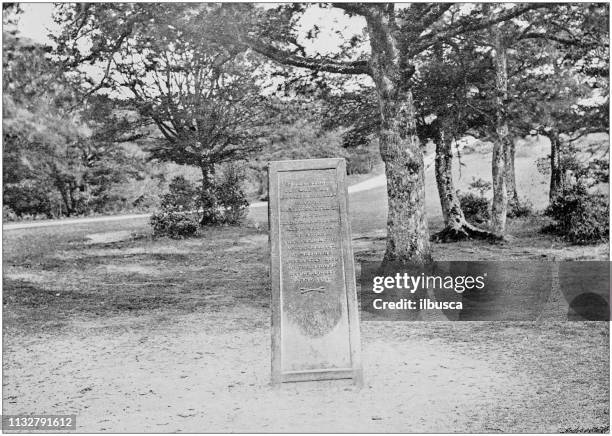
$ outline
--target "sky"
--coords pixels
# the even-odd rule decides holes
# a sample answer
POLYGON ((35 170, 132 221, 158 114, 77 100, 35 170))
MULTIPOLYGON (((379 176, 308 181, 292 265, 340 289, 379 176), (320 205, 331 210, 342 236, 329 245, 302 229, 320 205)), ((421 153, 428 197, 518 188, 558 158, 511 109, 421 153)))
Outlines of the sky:
POLYGON ((31 39, 37 42, 45 43, 49 43, 50 41, 47 35, 50 31, 57 30, 57 27, 52 19, 53 5, 52 3, 21 3, 21 6, 24 11, 19 21, 18 28, 22 35, 31 39))

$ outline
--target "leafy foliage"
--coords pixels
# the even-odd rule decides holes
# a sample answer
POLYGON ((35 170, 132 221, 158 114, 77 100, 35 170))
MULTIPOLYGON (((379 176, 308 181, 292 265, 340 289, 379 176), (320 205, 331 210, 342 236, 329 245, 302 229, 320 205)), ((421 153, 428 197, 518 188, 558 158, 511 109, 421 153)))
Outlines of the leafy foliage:
POLYGON ((28 179, 15 183, 8 184, 4 187, 3 198, 3 202, 10 211, 17 216, 35 216, 39 214, 43 214, 48 218, 52 217, 52 211, 51 196, 48 187, 36 183, 36 180, 28 179))
POLYGON ((529 17, 532 24, 515 38, 516 54, 511 81, 512 95, 508 105, 508 115, 514 132, 521 135, 538 133, 547 137, 551 143, 551 153, 550 162, 538 162, 538 169, 543 173, 551 175, 551 200, 562 191, 567 172, 575 167, 576 156, 585 152, 577 147, 579 139, 593 132, 609 132, 609 49, 608 24, 609 6, 601 4, 576 5, 567 3, 553 10, 534 13, 529 17))
POLYGON ((191 183, 182 176, 177 176, 169 183, 169 192, 164 194, 161 199, 161 209, 167 212, 188 212, 193 210, 197 202, 198 191, 191 183))
MULTIPOLYGON (((213 179, 216 165, 245 158, 258 148, 257 138, 260 134, 260 126, 266 121, 266 99, 261 95, 259 81, 261 60, 251 52, 239 47, 209 38, 219 26, 216 15, 220 7, 210 4, 159 4, 153 5, 118 3, 112 4, 63 5, 57 14, 57 19, 63 26, 63 33, 56 39, 57 53, 66 64, 80 67, 85 61, 105 67, 105 76, 91 91, 105 88, 132 96, 124 103, 135 109, 142 123, 156 125, 158 132, 157 139, 149 143, 147 150, 154 159, 199 167, 202 173, 199 202, 204 211, 212 211, 218 207, 213 179), (85 53, 74 43, 84 40, 92 43, 89 52, 85 53)), ((204 217, 202 222, 215 222, 214 215, 204 217)))
POLYGON ((190 213, 182 212, 163 211, 154 214, 150 217, 150 221, 155 237, 161 237, 166 236, 176 239, 180 239, 194 236, 197 232, 198 227, 197 222, 190 213))
POLYGON ((375 164, 379 161, 378 154, 367 148, 362 148, 358 148, 349 150, 349 154, 347 158, 347 167, 346 165, 347 174, 369 174, 373 169, 375 164))
POLYGON ((200 225, 229 224, 237 224, 244 218, 248 210, 248 202, 242 187, 244 180, 244 170, 237 164, 231 163, 224 165, 221 173, 216 175, 212 182, 212 188, 205 191, 195 186, 183 176, 175 176, 170 183, 168 192, 161 196, 161 206, 164 219, 160 218, 160 228, 164 228, 165 223, 174 223, 175 216, 170 214, 166 217, 163 213, 177 213, 194 214, 200 212, 200 225))
POLYGON ((563 166, 569 183, 579 183, 589 188, 593 188, 600 184, 609 183, 609 147, 607 142, 576 146, 574 143, 569 143, 566 147, 564 155, 563 166), (605 157, 596 157, 597 155, 605 157))
POLYGON ((495 78, 490 54, 482 48, 482 41, 475 35, 465 35, 461 38, 456 39, 450 44, 437 44, 419 56, 412 82, 417 113, 418 133, 420 139, 424 144, 429 139, 434 139, 442 129, 445 135, 455 138, 460 138, 469 132, 482 138, 489 136, 494 128, 494 112, 493 101, 495 78))
POLYGON ((492 187, 492 183, 480 178, 477 179, 473 178, 472 181, 469 186, 470 189, 475 191, 478 192, 481 197, 484 197, 486 193, 490 191, 492 187))
POLYGON ((576 183, 564 191, 563 195, 558 196, 546 210, 546 214, 554 219, 555 223, 543 230, 559 235, 575 244, 591 244, 609 240, 609 198, 603 194, 590 192, 583 183, 576 183))
POLYGON ((491 190, 492 184, 480 178, 478 179, 473 179, 469 186, 470 191, 478 192, 478 196, 474 192, 460 193, 458 195, 462 210, 466 219, 469 221, 479 224, 486 223, 490 218, 491 202, 486 198, 485 194, 491 190))
POLYGON ((487 222, 490 218, 490 201, 486 198, 475 194, 471 192, 466 193, 460 193, 459 196, 460 204, 465 217, 468 221, 480 224, 487 222))
POLYGON ((7 205, 3 205, 3 222, 8 222, 15 221, 18 219, 18 215, 8 206, 7 205))
POLYGON ((507 216, 509 218, 518 218, 527 217, 533 215, 533 206, 531 202, 527 199, 511 198, 508 203, 507 216))
POLYGON ((43 214, 48 217, 108 211, 118 204, 125 208, 127 199, 116 190, 117 186, 139 177, 143 162, 129 155, 120 143, 131 139, 123 134, 125 125, 116 115, 114 103, 100 95, 83 102, 81 91, 49 54, 49 48, 21 37, 17 31, 6 25, 3 31, 3 124, 4 202, 19 215, 43 214))
POLYGON ((238 224, 246 215, 248 211, 248 202, 242 186, 244 181, 245 175, 244 169, 235 163, 226 164, 216 183, 216 193, 218 208, 218 212, 217 222, 224 224, 238 224))
POLYGON ((265 133, 260 139, 260 151, 253 158, 248 161, 248 166, 257 184, 257 194, 263 199, 267 198, 267 166, 269 161, 277 160, 310 159, 314 158, 349 157, 349 151, 342 147, 342 131, 336 130, 330 131, 322 129, 319 123, 307 117, 309 105, 290 107, 287 103, 278 102, 276 116, 272 118, 266 128, 265 133))

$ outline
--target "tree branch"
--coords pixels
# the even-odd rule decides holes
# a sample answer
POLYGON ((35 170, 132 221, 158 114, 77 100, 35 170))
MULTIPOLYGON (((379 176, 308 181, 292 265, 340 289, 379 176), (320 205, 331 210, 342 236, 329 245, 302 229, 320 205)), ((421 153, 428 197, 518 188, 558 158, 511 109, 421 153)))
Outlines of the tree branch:
POLYGON ((434 23, 454 5, 451 3, 441 3, 435 5, 436 7, 426 13, 420 20, 421 28, 426 29, 434 23))
POLYGON ((534 32, 529 32, 520 36, 519 40, 532 39, 543 39, 552 41, 560 43, 566 45, 574 45, 584 47, 595 47, 599 44, 592 42, 584 42, 580 40, 576 39, 568 39, 544 33, 534 32))
POLYGON ((318 59, 300 56, 284 50, 279 49, 269 44, 264 43, 254 38, 247 38, 244 43, 256 52, 265 56, 282 64, 297 67, 318 71, 343 74, 370 74, 370 68, 366 60, 350 61, 339 61, 323 58, 318 59))
POLYGON ((488 19, 474 22, 468 19, 460 20, 454 25, 441 32, 433 34, 427 34, 420 37, 415 45, 410 48, 410 52, 414 55, 421 52, 431 46, 437 43, 467 32, 472 32, 485 29, 499 23, 507 21, 517 17, 531 10, 550 7, 554 6, 554 4, 530 3, 517 6, 488 19))
POLYGON ((332 6, 336 8, 341 9, 350 14, 356 15, 360 15, 365 17, 370 15, 370 11, 367 5, 363 3, 332 3, 332 6))
POLYGON ((131 35, 132 31, 132 26, 130 25, 127 29, 123 31, 119 37, 110 47, 97 50, 92 50, 90 54, 86 56, 82 57, 76 57, 73 61, 65 63, 66 67, 70 68, 74 68, 81 65, 86 62, 94 62, 104 53, 108 53, 111 58, 118 51, 125 40, 131 35))

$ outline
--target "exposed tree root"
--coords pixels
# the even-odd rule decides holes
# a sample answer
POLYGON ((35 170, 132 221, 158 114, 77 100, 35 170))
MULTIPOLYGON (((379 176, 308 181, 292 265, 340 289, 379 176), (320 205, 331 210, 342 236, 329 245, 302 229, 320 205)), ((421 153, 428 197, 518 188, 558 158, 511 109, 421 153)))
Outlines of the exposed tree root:
POLYGON ((464 220, 459 221, 452 221, 441 231, 431 236, 431 240, 435 242, 451 242, 469 239, 479 239, 497 242, 506 240, 503 236, 487 230, 481 229, 472 225, 464 220))

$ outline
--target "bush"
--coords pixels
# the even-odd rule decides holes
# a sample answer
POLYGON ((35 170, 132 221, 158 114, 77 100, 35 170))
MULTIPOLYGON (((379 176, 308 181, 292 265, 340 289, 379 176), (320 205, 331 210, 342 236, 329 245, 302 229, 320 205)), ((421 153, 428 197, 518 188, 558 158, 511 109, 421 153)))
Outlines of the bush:
POLYGON ((188 217, 189 222, 196 222, 194 217, 197 210, 200 214, 199 225, 232 224, 238 223, 246 216, 248 209, 248 203, 245 192, 242 187, 245 177, 244 169, 235 163, 230 163, 223 166, 222 171, 213 179, 209 181, 207 189, 196 187, 182 176, 175 177, 169 185, 169 192, 161 197, 162 212, 153 216, 152 221, 153 227, 158 226, 160 234, 177 234, 180 238, 183 230, 190 233, 190 227, 185 219, 179 221, 179 217, 188 217), (194 212, 189 215, 185 212, 194 212))
POLYGON ((9 206, 3 205, 3 221, 5 222, 9 222, 18 220, 19 217, 17 215, 9 206))
POLYGON ((152 215, 150 219, 150 223, 153 228, 154 236, 157 237, 167 236, 173 238, 178 239, 190 237, 196 234, 198 226, 197 221, 189 213, 181 212, 160 212, 152 215))
POLYGON ((529 200, 525 198, 526 199, 510 199, 508 203, 507 214, 507 218, 518 218, 532 216, 533 214, 533 205, 529 200))
POLYGON ((376 162, 376 158, 370 150, 366 149, 355 149, 347 158, 347 174, 367 174, 371 172, 376 162))
POLYGON ((33 180, 26 180, 13 184, 5 184, 3 192, 3 204, 9 207, 19 217, 27 215, 43 215, 48 218, 52 218, 49 187, 46 185, 33 180))
POLYGON ((162 195, 161 200, 161 206, 164 211, 172 211, 176 212, 193 210, 196 206, 197 190, 190 181, 186 180, 183 176, 175 176, 169 184, 169 192, 162 195))
POLYGON ((609 206, 608 197, 599 193, 590 193, 585 185, 581 183, 577 183, 563 191, 563 195, 558 196, 544 213, 549 216, 556 222, 542 230, 556 234, 575 244, 591 244, 609 240, 609 206))
POLYGON ((490 216, 490 203, 485 197, 476 195, 472 193, 459 194, 459 195, 460 204, 465 217, 468 221, 480 224, 489 220, 490 216))
POLYGON ((486 193, 490 191, 492 188, 492 183, 485 180, 481 178, 476 179, 472 176, 472 181, 469 185, 469 189, 472 190, 479 192, 480 196, 480 197, 484 197, 486 193))
POLYGON ((245 178, 245 170, 234 163, 231 163, 226 165, 218 179, 215 191, 218 214, 217 222, 225 224, 238 224, 247 214, 249 205, 244 191, 242 186, 245 178))

